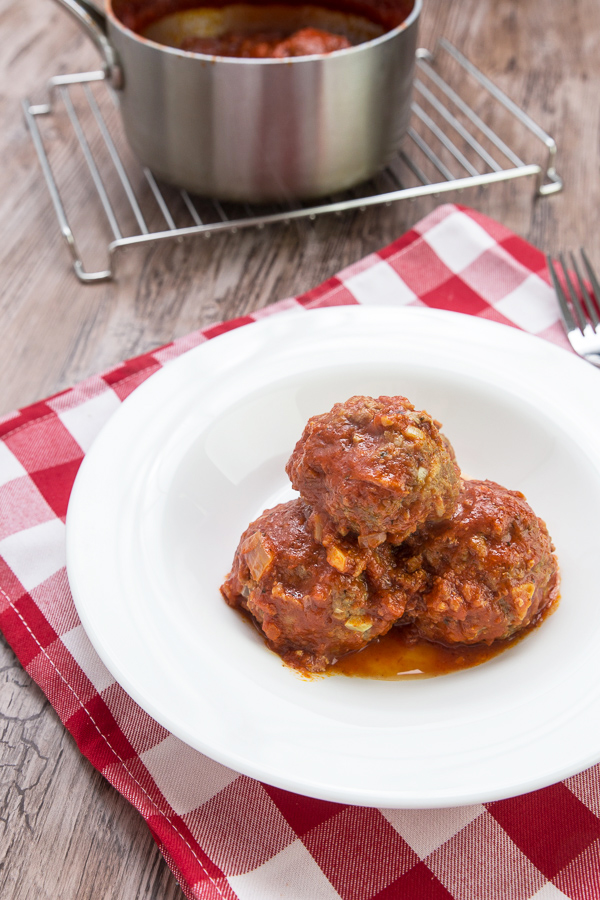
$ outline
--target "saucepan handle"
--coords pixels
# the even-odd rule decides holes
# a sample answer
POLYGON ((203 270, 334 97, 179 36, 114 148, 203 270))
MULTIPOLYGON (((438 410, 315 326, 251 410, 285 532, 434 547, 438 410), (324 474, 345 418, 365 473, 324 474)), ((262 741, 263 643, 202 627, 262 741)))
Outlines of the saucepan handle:
POLYGON ((100 53, 103 59, 106 76, 114 88, 122 88, 122 71, 115 51, 107 36, 106 16, 99 2, 92 2, 92 0, 55 0, 58 4, 69 12, 78 22, 93 42, 100 53))

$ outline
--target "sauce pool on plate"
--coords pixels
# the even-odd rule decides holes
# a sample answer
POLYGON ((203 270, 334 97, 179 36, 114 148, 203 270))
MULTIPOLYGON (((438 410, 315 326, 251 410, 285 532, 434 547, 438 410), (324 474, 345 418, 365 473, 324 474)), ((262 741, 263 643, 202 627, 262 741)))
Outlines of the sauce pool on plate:
MULTIPOLYGON (((535 621, 510 639, 495 641, 491 644, 460 644, 448 646, 421 639, 410 625, 394 627, 383 636, 373 641, 359 652, 349 654, 336 662, 323 673, 316 673, 301 669, 294 670, 303 678, 310 680, 334 675, 379 680, 399 681, 429 678, 449 674, 478 666, 509 650, 535 630, 558 608, 560 597, 556 597, 553 603, 543 611, 535 621)), ((264 634, 251 615, 239 607, 236 611, 246 623, 264 638, 264 634)))
POLYGON ((558 597, 553 604, 542 613, 536 621, 510 639, 497 641, 490 644, 461 644, 446 646, 419 638, 410 626, 394 627, 385 635, 375 640, 358 653, 351 654, 337 661, 325 674, 385 680, 406 680, 439 676, 477 666, 499 655, 514 646, 539 626, 558 607, 558 597))

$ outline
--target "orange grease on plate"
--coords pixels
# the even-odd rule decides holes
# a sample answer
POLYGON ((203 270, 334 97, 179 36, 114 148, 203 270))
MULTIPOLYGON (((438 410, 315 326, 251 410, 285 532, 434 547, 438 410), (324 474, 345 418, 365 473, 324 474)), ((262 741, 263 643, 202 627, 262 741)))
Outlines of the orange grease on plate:
POLYGON ((459 644, 451 647, 423 640, 415 636, 410 626, 392 628, 386 635, 375 640, 359 652, 346 656, 331 667, 325 674, 385 680, 405 680, 443 675, 480 665, 514 646, 539 626, 558 607, 559 597, 539 616, 534 623, 508 640, 495 641, 491 644, 459 644))

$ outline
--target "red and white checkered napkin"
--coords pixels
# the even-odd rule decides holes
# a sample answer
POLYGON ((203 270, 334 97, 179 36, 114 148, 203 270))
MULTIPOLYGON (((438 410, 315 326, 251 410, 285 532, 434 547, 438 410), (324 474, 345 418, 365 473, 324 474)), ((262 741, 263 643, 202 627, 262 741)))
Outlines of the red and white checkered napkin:
MULTIPOLYGON (((200 331, 1 420, 0 431, 0 627, 29 674, 40 685, 85 756, 144 816, 160 849, 188 897, 227 900, 335 900, 510 900, 600 897, 600 767, 528 795, 483 805, 426 811, 359 808, 305 798, 243 777, 184 745, 135 705, 100 662, 80 625, 69 590, 65 568, 65 518, 70 491, 81 459, 100 428, 128 394, 170 359, 228 329, 248 324, 255 315, 200 331)), ((354 265, 306 295, 274 305, 255 317, 298 306, 308 309, 341 304, 413 304, 453 310, 507 323, 567 346, 542 254, 495 222, 471 210, 445 204, 392 245, 354 265)))

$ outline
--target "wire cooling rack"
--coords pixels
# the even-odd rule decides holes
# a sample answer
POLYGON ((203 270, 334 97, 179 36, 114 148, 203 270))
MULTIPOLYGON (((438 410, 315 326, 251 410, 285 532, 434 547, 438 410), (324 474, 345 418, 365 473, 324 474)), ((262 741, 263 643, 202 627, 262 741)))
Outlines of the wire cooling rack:
POLYGON ((85 284, 114 278, 119 251, 131 246, 251 228, 355 210, 428 195, 434 195, 526 177, 534 177, 536 194, 544 196, 560 191, 564 185, 555 168, 556 142, 450 43, 441 38, 434 53, 421 48, 417 52, 411 123, 400 153, 384 171, 370 181, 350 191, 317 201, 261 206, 228 203, 197 197, 157 182, 151 172, 140 165, 131 154, 120 125, 117 102, 101 71, 56 76, 48 82, 48 102, 37 104, 24 100, 23 110, 76 275, 85 284), (100 269, 94 265, 100 252, 103 259, 100 269))

